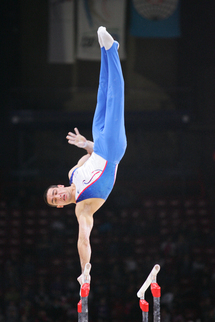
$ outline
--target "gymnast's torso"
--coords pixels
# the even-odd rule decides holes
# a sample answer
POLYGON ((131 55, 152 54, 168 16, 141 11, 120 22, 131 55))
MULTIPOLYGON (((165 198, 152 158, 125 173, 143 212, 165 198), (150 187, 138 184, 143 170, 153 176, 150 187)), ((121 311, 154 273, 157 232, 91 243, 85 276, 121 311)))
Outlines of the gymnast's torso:
POLYGON ((113 188, 115 181, 117 169, 117 165, 104 159, 104 158, 93 152, 88 160, 80 167, 75 168, 72 173, 70 179, 70 185, 74 184, 76 188, 76 193, 75 195, 76 203, 88 199, 97 198, 106 200, 110 193, 113 188))

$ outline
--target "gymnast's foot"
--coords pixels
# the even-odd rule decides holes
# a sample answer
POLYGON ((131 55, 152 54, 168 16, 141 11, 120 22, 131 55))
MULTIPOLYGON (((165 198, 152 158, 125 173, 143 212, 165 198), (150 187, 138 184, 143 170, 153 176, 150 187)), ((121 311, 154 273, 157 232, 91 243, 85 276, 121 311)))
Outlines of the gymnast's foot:
POLYGON ((98 35, 98 39, 101 49, 104 46, 106 50, 110 49, 112 46, 114 42, 114 40, 112 36, 108 33, 105 27, 101 26, 98 29, 97 33, 98 35))

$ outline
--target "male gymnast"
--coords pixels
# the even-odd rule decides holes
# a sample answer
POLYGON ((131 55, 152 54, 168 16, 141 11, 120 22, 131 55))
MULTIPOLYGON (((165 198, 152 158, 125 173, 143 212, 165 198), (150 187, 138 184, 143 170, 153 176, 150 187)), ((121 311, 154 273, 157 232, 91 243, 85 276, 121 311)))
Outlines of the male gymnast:
POLYGON ((87 152, 69 172, 68 175, 71 186, 65 187, 62 185, 52 186, 47 189, 46 196, 46 200, 49 205, 59 208, 72 203, 76 204, 75 211, 79 226, 78 245, 78 250, 82 272, 78 279, 79 283, 83 285, 83 272, 86 264, 90 262, 91 254, 90 235, 93 225, 93 215, 105 202, 114 186, 118 164, 122 158, 125 152, 127 144, 124 121, 124 81, 118 51, 119 44, 112 37, 107 31, 105 27, 99 27, 97 32, 99 44, 101 49, 101 61, 99 81, 99 86, 97 96, 97 103, 94 115, 92 128, 93 142, 86 140, 86 138, 80 134, 77 128, 74 129, 75 133, 69 132, 67 136, 68 143, 85 149, 87 152))

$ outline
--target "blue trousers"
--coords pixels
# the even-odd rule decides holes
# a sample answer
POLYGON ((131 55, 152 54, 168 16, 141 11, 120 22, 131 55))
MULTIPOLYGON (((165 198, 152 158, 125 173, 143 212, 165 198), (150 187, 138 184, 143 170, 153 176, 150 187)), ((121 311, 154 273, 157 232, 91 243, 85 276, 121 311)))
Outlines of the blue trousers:
POLYGON ((111 48, 107 51, 103 46, 101 49, 101 63, 99 81, 99 85, 97 97, 97 103, 93 121, 92 131, 94 144, 94 152, 110 162, 118 164, 122 158, 125 152, 127 144, 124 120, 124 82, 118 51, 118 43, 114 42, 111 48))

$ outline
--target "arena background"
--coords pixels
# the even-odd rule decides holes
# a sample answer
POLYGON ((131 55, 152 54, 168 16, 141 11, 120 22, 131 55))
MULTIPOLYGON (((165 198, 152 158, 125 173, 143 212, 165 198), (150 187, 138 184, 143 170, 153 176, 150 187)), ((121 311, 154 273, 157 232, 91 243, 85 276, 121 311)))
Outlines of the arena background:
MULTIPOLYGON (((121 61, 125 80, 125 111, 128 146, 126 154, 120 165, 115 187, 105 206, 95 215, 95 225, 92 235, 92 281, 89 307, 90 321, 141 321, 141 314, 136 293, 154 264, 159 263, 161 268, 158 278, 162 291, 162 321, 215 321, 215 254, 214 237, 215 143, 214 44, 214 1, 182 1, 180 11, 180 38, 150 38, 133 36, 130 31, 131 12, 129 0, 126 7, 125 46, 126 58, 121 61)), ((57 183, 68 184, 67 172, 76 162, 83 152, 67 144, 66 133, 77 126, 84 135, 91 139, 91 124, 96 101, 100 61, 75 60, 72 64, 49 64, 47 58, 48 16, 48 1, 9 0, 1 2, 1 75, 0 104, 1 108, 0 211, 0 318, 4 321, 77 321, 76 307, 79 293, 77 278, 80 268, 76 247, 77 227, 73 206, 58 210, 49 208, 43 202, 43 193, 48 185, 57 183)))

